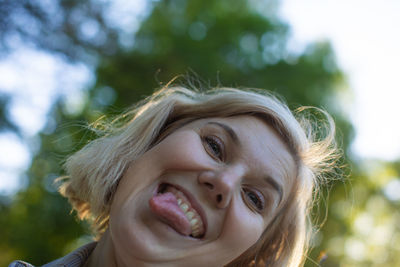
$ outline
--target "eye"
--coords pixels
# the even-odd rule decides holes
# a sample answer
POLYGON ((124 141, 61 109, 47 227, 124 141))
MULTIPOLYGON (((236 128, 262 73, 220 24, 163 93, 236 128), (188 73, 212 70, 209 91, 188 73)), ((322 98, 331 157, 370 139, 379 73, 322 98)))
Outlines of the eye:
POLYGON ((223 147, 224 147, 223 143, 218 137, 214 136, 205 136, 204 139, 205 146, 208 153, 212 154, 212 156, 220 160, 223 160, 223 147))
POLYGON ((261 193, 255 190, 252 190, 248 188, 244 188, 243 190, 243 194, 245 195, 246 200, 251 206, 251 207, 255 209, 259 212, 263 210, 265 206, 265 202, 264 197, 261 193))

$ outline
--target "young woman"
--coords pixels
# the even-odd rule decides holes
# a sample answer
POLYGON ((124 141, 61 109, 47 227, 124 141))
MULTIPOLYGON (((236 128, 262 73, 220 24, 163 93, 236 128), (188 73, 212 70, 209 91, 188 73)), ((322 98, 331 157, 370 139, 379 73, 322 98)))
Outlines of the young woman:
MULTIPOLYGON (((69 158, 66 163, 67 177, 60 191, 70 202, 81 218, 91 220, 97 241, 45 266, 121 266, 301 266, 307 252, 311 226, 308 215, 314 192, 322 173, 331 168, 337 153, 334 143, 334 125, 330 116, 321 111, 326 117, 325 123, 321 122, 316 126, 324 129, 325 137, 316 140, 312 124, 299 114, 295 117, 287 106, 265 91, 219 88, 204 92, 198 92, 180 87, 162 88, 111 125, 102 137, 93 141, 69 158)), ((24 266, 19 260, 10 266, 24 266)))

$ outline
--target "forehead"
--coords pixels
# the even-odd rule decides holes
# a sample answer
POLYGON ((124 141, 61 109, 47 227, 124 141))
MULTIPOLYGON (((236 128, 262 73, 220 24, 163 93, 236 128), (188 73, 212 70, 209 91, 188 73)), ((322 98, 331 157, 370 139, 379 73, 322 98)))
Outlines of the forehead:
POLYGON ((242 163, 247 169, 252 176, 272 179, 281 187, 284 194, 290 188, 296 173, 296 167, 293 157, 282 139, 273 128, 260 119, 252 116, 235 116, 224 118, 207 118, 192 122, 187 126, 201 130, 203 129, 212 128, 226 136, 229 156, 236 162, 242 163))

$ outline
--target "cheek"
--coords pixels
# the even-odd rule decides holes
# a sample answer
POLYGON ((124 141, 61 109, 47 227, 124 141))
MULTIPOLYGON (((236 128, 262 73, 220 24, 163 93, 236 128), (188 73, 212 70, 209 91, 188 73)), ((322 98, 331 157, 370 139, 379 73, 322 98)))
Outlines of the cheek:
POLYGON ((189 132, 180 132, 171 135, 133 162, 121 179, 113 200, 113 206, 121 206, 132 197, 145 188, 150 184, 154 183, 161 175, 167 171, 176 169, 183 170, 195 170, 204 166, 207 161, 207 156, 199 136, 195 133, 189 132))
POLYGON ((263 232, 265 228, 265 224, 262 217, 250 211, 245 207, 243 203, 239 204, 228 213, 224 225, 224 230, 222 236, 225 242, 234 252, 236 256, 241 254, 257 242, 263 232))
POLYGON ((209 161, 208 156, 205 151, 201 140, 198 134, 193 132, 180 132, 172 135, 168 137, 158 145, 154 149, 154 156, 155 154, 157 164, 160 164, 160 168, 168 170, 168 169, 191 170, 195 170, 205 166, 209 161))

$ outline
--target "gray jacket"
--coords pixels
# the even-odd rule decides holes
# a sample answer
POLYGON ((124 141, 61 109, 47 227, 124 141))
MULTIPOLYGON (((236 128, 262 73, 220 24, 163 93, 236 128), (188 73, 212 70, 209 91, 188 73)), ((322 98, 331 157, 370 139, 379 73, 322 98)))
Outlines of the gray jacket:
MULTIPOLYGON (((96 242, 92 242, 81 247, 65 256, 61 258, 46 264, 41 267, 79 267, 83 266, 90 255, 94 249, 97 243, 96 242)), ((35 267, 31 264, 27 263, 23 261, 17 260, 18 261, 14 261, 7 267, 35 267)))

